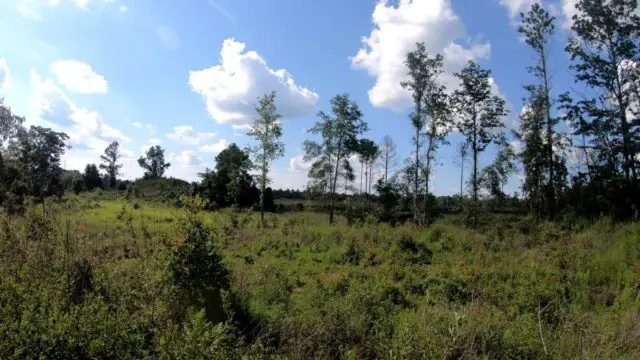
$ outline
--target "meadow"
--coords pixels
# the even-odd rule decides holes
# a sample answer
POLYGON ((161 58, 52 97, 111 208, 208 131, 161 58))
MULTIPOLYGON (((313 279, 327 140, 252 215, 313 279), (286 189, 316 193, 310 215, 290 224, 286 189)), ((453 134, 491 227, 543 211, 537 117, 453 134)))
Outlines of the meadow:
POLYGON ((23 216, 0 215, 0 359, 141 359, 577 359, 640 359, 640 223, 615 223, 606 219, 593 223, 569 219, 555 223, 537 223, 524 216, 485 214, 477 231, 464 227, 456 215, 443 216, 427 229, 408 224, 394 227, 369 219, 349 226, 343 218, 328 226, 326 214, 306 212, 267 213, 264 227, 257 213, 246 210, 203 211, 198 199, 184 198, 180 205, 131 199, 118 193, 97 191, 33 207, 23 216))

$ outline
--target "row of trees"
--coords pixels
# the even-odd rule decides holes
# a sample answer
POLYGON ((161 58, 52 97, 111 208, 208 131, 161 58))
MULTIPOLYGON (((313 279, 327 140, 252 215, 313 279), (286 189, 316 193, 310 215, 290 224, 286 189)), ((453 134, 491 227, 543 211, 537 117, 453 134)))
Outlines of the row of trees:
POLYGON ((405 167, 391 177, 388 172, 396 152, 392 139, 386 137, 380 145, 360 137, 368 130, 358 106, 345 95, 338 95, 331 102, 333 115, 319 114, 320 121, 308 131, 322 140, 305 142, 305 158, 313 162, 309 173, 310 189, 326 194, 329 200, 331 222, 339 178, 344 178, 346 193, 354 178, 349 160, 353 154, 358 155, 361 164, 360 191, 369 192, 372 180, 372 166, 380 157, 385 169, 377 188, 381 198, 411 197, 414 222, 429 223, 433 198, 429 188, 438 149, 447 142, 449 132, 455 128, 465 138, 456 151, 456 161, 461 169, 460 198, 463 194, 464 165, 469 157, 472 171, 468 182, 471 200, 469 210, 475 225, 481 191, 498 199, 504 199, 504 187, 520 160, 524 175, 522 189, 529 202, 529 210, 534 217, 556 219, 559 210, 572 211, 591 216, 607 213, 626 218, 637 213, 639 204, 638 173, 640 138, 639 44, 640 18, 635 14, 636 0, 579 0, 572 27, 573 36, 565 48, 572 61, 570 69, 584 92, 573 89, 554 97, 549 60, 549 47, 555 31, 555 19, 540 3, 533 4, 528 12, 522 14, 518 30, 534 55, 534 61, 528 68, 533 81, 523 87, 528 93, 526 110, 521 115, 519 128, 511 133, 522 145, 519 151, 509 144, 502 119, 507 115, 505 100, 492 92, 491 72, 471 61, 456 75, 459 85, 455 91, 448 91, 439 79, 444 70, 442 54, 428 54, 425 44, 419 43, 405 57, 408 79, 400 84, 412 94, 413 104, 409 119, 413 127, 412 154, 405 161, 405 167), (582 166, 568 183, 567 156, 577 149, 582 166), (495 161, 483 168, 479 165, 479 156, 493 144, 496 149, 495 161), (565 131, 560 123, 569 124, 565 131))
MULTIPOLYGON (((328 202, 330 223, 334 220, 338 192, 349 194, 358 192, 352 163, 355 156, 360 163, 359 192, 364 194, 365 203, 370 207, 372 187, 378 192, 380 202, 386 210, 410 199, 413 221, 424 224, 431 222, 434 200, 430 186, 439 149, 448 144, 449 134, 454 128, 465 138, 457 147, 456 162, 461 168, 460 199, 464 194, 464 166, 468 159, 471 165, 468 187, 470 195, 469 209, 472 221, 476 224, 480 198, 483 193, 500 200, 505 198, 504 187, 512 173, 521 165, 524 175, 522 189, 533 217, 555 219, 560 211, 572 211, 589 216, 611 213, 622 218, 636 214, 639 205, 638 172, 640 145, 639 43, 640 19, 635 13, 636 0, 578 0, 572 27, 573 35, 565 49, 572 59, 571 70, 584 91, 573 90, 554 96, 549 60, 549 45, 555 30, 555 19, 537 2, 522 17, 518 30, 534 55, 534 61, 528 68, 532 82, 524 86, 527 92, 526 109, 520 116, 520 127, 511 134, 523 145, 518 151, 509 143, 502 119, 507 115, 505 100, 492 91, 491 71, 470 60, 455 76, 460 83, 454 91, 445 88, 440 78, 444 70, 442 54, 429 54, 421 42, 405 56, 408 79, 400 84, 412 94, 413 104, 409 119, 413 127, 412 152, 398 172, 392 172, 397 162, 397 147, 388 135, 380 144, 364 137, 368 127, 358 106, 347 94, 336 95, 331 101, 331 113, 319 112, 319 120, 309 131, 316 139, 304 141, 305 159, 311 162, 308 191, 323 195, 328 202), (580 166, 568 183, 567 153, 577 150, 580 166), (496 155, 493 162, 483 168, 478 158, 493 144, 496 155), (382 173, 376 174, 375 164, 382 164, 382 173), (565 131, 561 123, 570 125, 565 131)), ((214 204, 248 206, 259 196, 262 216, 270 204, 268 187, 271 162, 283 155, 282 130, 274 92, 257 99, 255 119, 248 134, 255 140, 253 147, 243 150, 233 144, 217 156, 215 169, 200 174, 199 191, 214 204)), ((29 195, 40 199, 60 192, 60 158, 68 148, 66 134, 39 127, 23 128, 23 120, 3 105, 0 114, 0 178, 2 201, 8 196, 29 195)), ((156 145, 137 161, 145 171, 145 178, 161 178, 170 164, 165 162, 163 149, 156 145)), ((111 143, 101 158, 107 186, 115 187, 122 168, 118 143, 111 143)), ((89 165, 84 173, 87 187, 95 186, 100 176, 96 165, 89 165)))

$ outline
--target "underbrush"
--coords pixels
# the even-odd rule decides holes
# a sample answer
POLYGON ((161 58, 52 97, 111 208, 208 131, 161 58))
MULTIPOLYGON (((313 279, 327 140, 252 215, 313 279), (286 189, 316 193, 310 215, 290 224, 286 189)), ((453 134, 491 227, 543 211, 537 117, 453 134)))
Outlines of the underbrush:
POLYGON ((427 229, 373 223, 328 225, 323 215, 310 213, 268 214, 263 226, 256 215, 246 211, 200 212, 195 205, 177 209, 149 202, 79 198, 30 210, 22 217, 0 215, 0 359, 59 358, 164 358, 259 359, 263 358, 318 359, 519 359, 640 358, 640 223, 618 224, 606 220, 590 225, 535 223, 526 218, 494 217, 475 232, 456 224, 457 219, 445 218, 427 229))

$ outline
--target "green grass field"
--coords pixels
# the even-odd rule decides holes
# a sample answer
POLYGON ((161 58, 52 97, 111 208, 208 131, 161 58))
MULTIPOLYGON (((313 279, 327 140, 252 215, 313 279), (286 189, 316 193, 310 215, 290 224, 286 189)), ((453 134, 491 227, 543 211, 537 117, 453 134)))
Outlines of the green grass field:
POLYGON ((326 215, 311 213, 268 214, 264 229, 255 213, 226 211, 194 213, 159 203, 128 201, 92 193, 56 204, 33 208, 24 218, 0 217, 0 359, 51 358, 179 358, 386 359, 640 359, 640 223, 618 224, 604 220, 590 225, 575 223, 534 225, 526 217, 490 216, 481 230, 475 231, 460 226, 456 217, 444 217, 427 230, 408 225, 393 228, 384 224, 328 225, 326 215))

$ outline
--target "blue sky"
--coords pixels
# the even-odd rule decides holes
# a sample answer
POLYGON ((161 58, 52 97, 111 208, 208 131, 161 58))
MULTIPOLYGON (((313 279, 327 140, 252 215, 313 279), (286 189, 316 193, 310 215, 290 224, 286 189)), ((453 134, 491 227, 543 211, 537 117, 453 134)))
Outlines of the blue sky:
MULTIPOLYGON (((468 59, 475 59, 493 71, 494 91, 507 99, 512 113, 504 120, 508 127, 516 126, 524 94, 521 86, 532 81, 525 69, 534 56, 515 30, 518 13, 537 0, 398 0, 393 1, 207 0, 10 0, 0 2, 0 95, 18 113, 27 117, 29 123, 52 127, 70 133, 72 149, 64 158, 66 168, 83 169, 87 162, 99 162, 99 155, 110 141, 119 140, 126 152, 124 173, 128 179, 142 175, 136 160, 149 144, 161 144, 173 165, 167 174, 193 181, 205 167, 214 167, 214 157, 227 143, 250 144, 245 127, 251 120, 256 97, 274 89, 278 92, 278 104, 283 116, 286 156, 273 164, 273 186, 303 188, 309 163, 302 161, 301 142, 309 136, 304 131, 313 125, 318 110, 328 110, 329 99, 339 93, 349 93, 360 106, 371 129, 367 136, 379 142, 385 134, 393 136, 402 159, 410 154, 411 127, 407 117, 409 95, 398 86, 404 75, 402 56, 417 41, 425 41, 428 51, 444 53, 447 72, 442 81, 452 89, 457 85, 451 74, 461 68, 468 59)), ((573 85, 563 47, 570 34, 567 28, 575 0, 543 1, 558 19, 556 38, 551 46, 554 92, 559 93, 573 85)), ((440 149, 433 187, 438 194, 455 193, 458 188, 459 171, 452 163, 452 152, 461 137, 451 134, 451 146, 440 149)), ((480 159, 488 165, 494 154, 490 149, 480 159)), ((518 179, 516 175, 507 189, 518 190, 518 179)))

